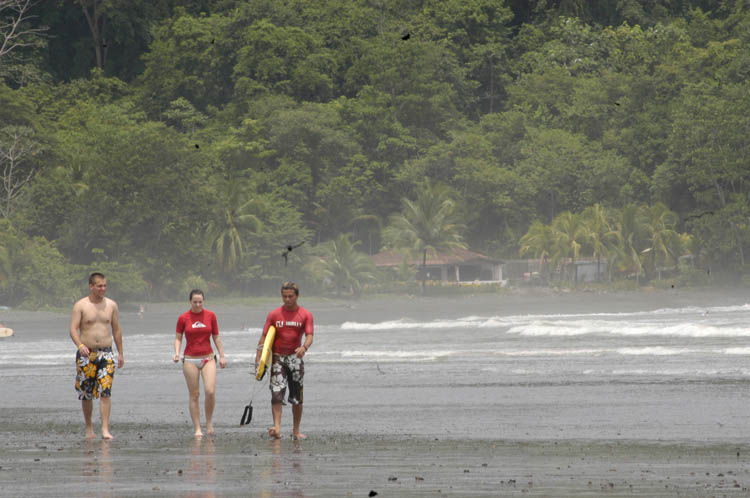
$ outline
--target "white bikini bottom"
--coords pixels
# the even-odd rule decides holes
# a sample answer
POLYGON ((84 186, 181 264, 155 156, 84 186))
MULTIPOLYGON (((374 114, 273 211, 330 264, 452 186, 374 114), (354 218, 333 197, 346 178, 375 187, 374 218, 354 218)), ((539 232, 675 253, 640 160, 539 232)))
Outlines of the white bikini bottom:
POLYGON ((194 364, 200 371, 209 361, 217 359, 215 355, 211 357, 201 358, 187 358, 183 357, 182 359, 183 363, 188 362, 194 364))

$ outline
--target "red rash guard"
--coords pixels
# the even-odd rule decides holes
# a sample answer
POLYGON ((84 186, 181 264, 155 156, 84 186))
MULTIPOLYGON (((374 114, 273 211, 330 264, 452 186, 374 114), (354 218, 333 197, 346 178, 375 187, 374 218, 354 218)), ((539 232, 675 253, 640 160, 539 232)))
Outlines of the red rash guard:
POLYGON ((314 326, 312 314, 307 310, 298 306, 296 310, 290 312, 282 306, 269 313, 263 328, 263 337, 264 339, 270 325, 274 325, 276 329, 276 333, 273 348, 273 353, 281 355, 290 355, 295 353, 296 348, 300 347, 303 334, 308 335, 313 335, 314 326))
POLYGON ((176 332, 180 334, 185 333, 186 345, 184 352, 184 356, 204 356, 213 354, 213 350, 210 341, 211 335, 218 335, 219 331, 217 321, 215 314, 211 311, 204 309, 199 313, 195 313, 190 310, 182 314, 178 319, 176 327, 176 332))

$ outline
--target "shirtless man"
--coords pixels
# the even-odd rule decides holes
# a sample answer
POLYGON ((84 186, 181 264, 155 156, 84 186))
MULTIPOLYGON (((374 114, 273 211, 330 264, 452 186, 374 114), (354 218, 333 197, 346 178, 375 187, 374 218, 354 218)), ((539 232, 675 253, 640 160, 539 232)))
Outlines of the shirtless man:
POLYGON ((107 286, 106 278, 102 273, 91 273, 89 280, 90 295, 76 302, 73 308, 70 326, 70 336, 78 349, 76 356, 77 372, 75 387, 81 401, 85 424, 85 438, 95 438, 92 422, 93 398, 100 398, 102 439, 113 439, 109 429, 109 422, 111 406, 111 387, 115 371, 114 354, 112 347, 113 338, 117 348, 117 369, 124 365, 122 334, 118 316, 118 307, 115 301, 105 297, 107 286))

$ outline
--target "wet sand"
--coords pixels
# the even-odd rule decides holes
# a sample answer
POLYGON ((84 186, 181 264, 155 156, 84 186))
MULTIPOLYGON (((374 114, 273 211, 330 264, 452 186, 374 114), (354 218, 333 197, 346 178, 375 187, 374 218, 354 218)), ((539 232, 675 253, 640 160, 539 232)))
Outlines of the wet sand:
POLYGON ((748 496, 750 480, 750 444, 620 440, 485 440, 318 433, 299 443, 288 437, 272 442, 265 435, 262 424, 254 419, 250 426, 219 426, 217 436, 193 439, 184 425, 120 423, 115 426, 116 440, 81 440, 81 426, 58 422, 59 412, 51 410, 28 413, 3 407, 0 455, 0 496, 88 496, 92 497, 159 496, 201 497, 250 496, 287 497, 364 496, 427 496, 696 496, 748 496))

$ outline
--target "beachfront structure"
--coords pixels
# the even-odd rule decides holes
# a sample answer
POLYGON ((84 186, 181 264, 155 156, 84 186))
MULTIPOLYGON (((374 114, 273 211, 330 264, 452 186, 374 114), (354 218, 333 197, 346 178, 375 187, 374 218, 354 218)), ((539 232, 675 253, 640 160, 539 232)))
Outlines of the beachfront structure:
POLYGON ((581 259, 576 261, 574 271, 576 272, 575 276, 579 282, 596 282, 598 277, 599 280, 606 280, 608 271, 608 261, 605 259, 598 261, 592 258, 590 259, 581 259))
MULTIPOLYGON (((599 281, 606 280, 608 272, 608 260, 602 259, 598 261, 593 258, 579 258, 573 263, 571 259, 560 262, 557 267, 552 269, 552 280, 563 280, 582 282, 596 282, 598 277, 599 281)), ((540 267, 540 261, 536 259, 523 259, 521 260, 506 260, 502 267, 505 278, 512 281, 521 281, 533 283, 543 283, 550 273, 549 262, 545 262, 544 267, 540 267)))
MULTIPOLYGON (((427 280, 462 283, 503 283, 502 260, 491 258, 483 254, 464 249, 456 249, 451 251, 432 253, 428 251, 425 268, 427 280)), ((396 251, 384 251, 372 256, 377 268, 396 268, 406 262, 422 271, 423 255, 414 255, 396 251)))

